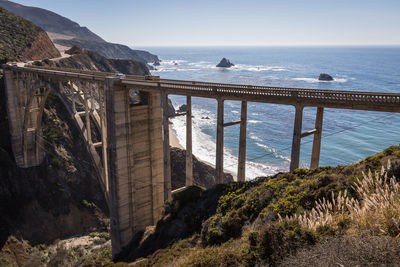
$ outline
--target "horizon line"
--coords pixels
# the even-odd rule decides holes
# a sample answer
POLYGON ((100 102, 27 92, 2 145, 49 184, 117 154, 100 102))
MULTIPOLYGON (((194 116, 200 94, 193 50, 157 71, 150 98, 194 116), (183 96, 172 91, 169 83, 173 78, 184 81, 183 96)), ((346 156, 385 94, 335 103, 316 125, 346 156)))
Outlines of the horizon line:
POLYGON ((182 45, 176 44, 178 45, 171 45, 167 44, 169 45, 128 45, 126 46, 133 47, 277 47, 275 48, 284 47, 400 47, 400 44, 307 44, 291 45, 285 44, 287 45, 281 44, 283 45, 253 45, 249 44, 245 45, 221 45, 217 44, 213 45, 193 45, 195 44, 182 45))

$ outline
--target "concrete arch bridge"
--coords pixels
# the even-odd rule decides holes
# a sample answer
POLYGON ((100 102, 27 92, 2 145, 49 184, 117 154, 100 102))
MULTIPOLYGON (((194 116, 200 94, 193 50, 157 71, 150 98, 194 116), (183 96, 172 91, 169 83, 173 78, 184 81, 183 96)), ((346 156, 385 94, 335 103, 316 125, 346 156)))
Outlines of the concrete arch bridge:
POLYGON ((100 182, 109 206, 113 255, 117 255, 130 241, 136 232, 143 230, 146 226, 155 224, 160 217, 164 202, 171 197, 171 176, 169 147, 168 98, 169 93, 187 96, 187 112, 177 115, 186 115, 186 186, 193 185, 191 97, 201 97, 217 99, 216 182, 223 182, 223 143, 224 127, 240 124, 239 153, 237 179, 244 182, 245 176, 247 107, 248 101, 290 105, 295 106, 295 115, 290 170, 298 169, 299 163, 301 138, 310 135, 314 135, 310 168, 318 168, 324 108, 335 108, 393 112, 400 112, 400 94, 367 92, 322 90, 229 84, 161 79, 156 76, 138 76, 114 77, 112 73, 84 71, 65 69, 40 68, 31 66, 23 67, 4 65, 8 114, 14 156, 19 167, 25 168, 40 165, 45 156, 41 126, 42 115, 47 96, 52 91, 60 98, 79 128, 100 178, 100 182), (241 101, 241 119, 237 121, 224 122, 224 100, 234 100, 241 101), (316 107, 315 129, 302 133, 302 109, 307 106, 316 107))

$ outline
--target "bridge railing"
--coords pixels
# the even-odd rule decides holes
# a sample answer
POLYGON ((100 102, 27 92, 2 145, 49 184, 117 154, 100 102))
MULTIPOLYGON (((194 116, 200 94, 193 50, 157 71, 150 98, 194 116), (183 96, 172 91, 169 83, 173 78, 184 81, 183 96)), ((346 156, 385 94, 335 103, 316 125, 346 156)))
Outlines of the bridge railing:
POLYGON ((154 81, 140 81, 132 79, 128 79, 122 82, 132 86, 136 85, 151 88, 155 90, 164 90, 169 94, 182 94, 186 95, 202 93, 207 97, 216 98, 226 96, 229 100, 229 96, 241 97, 245 99, 247 97, 259 97, 261 102, 263 98, 270 97, 295 100, 308 100, 313 101, 322 105, 325 103, 335 103, 340 102, 344 104, 350 104, 385 105, 391 106, 400 104, 400 94, 396 93, 362 92, 338 90, 322 90, 316 89, 294 88, 277 87, 255 86, 231 84, 209 83, 184 81, 166 80, 162 79, 158 82, 154 81))

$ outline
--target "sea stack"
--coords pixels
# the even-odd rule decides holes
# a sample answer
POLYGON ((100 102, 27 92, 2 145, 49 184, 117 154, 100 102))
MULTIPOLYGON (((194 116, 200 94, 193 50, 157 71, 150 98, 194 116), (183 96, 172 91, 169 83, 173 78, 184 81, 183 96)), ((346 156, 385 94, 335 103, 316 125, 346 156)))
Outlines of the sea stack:
POLYGON ((321 81, 332 81, 334 80, 333 77, 328 74, 324 73, 321 73, 319 76, 318 80, 321 81))
POLYGON ((180 106, 178 110, 178 112, 186 112, 187 111, 187 107, 186 104, 184 104, 180 106))
POLYGON ((215 66, 218 67, 228 68, 230 67, 235 65, 228 60, 229 59, 224 58, 215 66))

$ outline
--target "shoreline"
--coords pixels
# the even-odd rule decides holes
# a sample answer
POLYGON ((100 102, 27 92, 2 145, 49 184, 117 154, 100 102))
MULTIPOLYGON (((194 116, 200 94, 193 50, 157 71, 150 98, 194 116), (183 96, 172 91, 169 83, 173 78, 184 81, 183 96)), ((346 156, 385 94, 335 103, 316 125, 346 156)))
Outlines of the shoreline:
MULTIPOLYGON (((173 131, 175 130, 170 129, 169 132, 169 137, 170 145, 171 147, 175 147, 184 150, 186 150, 181 144, 178 139, 176 133, 173 131)), ((202 160, 198 157, 196 156, 197 159, 201 162, 215 169, 216 167, 215 165, 206 161, 202 160)), ((235 182, 237 179, 237 175, 234 173, 228 170, 224 169, 224 173, 228 173, 231 174, 235 182)), ((193 154, 194 156, 194 153, 193 154)))

